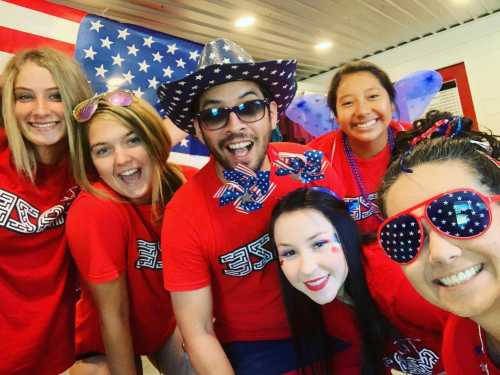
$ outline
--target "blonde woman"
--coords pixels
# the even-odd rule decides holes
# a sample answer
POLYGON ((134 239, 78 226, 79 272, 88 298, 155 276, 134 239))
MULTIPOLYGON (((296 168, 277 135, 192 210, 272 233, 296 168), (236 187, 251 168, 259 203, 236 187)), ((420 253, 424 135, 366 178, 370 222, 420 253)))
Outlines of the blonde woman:
POLYGON ((161 220, 164 206, 185 180, 184 170, 166 162, 171 146, 171 141, 157 113, 147 102, 134 96, 131 92, 117 90, 86 101, 75 107, 74 115, 79 124, 76 136, 74 167, 77 180, 85 191, 81 193, 69 213, 67 231, 70 247, 82 278, 82 295, 77 308, 77 356, 81 359, 71 370, 71 374, 138 374, 142 372, 138 355, 148 355, 158 369, 169 374, 189 374, 190 370, 182 350, 168 292, 163 289, 160 238, 161 220))
POLYGON ((62 372, 73 363, 75 285, 64 235, 64 222, 67 209, 77 193, 68 158, 73 152, 72 147, 68 147, 68 136, 72 137, 74 125, 71 114, 72 106, 91 95, 87 80, 76 63, 64 54, 51 49, 41 48, 20 52, 11 59, 5 68, 2 78, 2 115, 5 128, 0 128, 0 329, 2 336, 0 343, 0 374, 28 374, 51 375, 62 372))

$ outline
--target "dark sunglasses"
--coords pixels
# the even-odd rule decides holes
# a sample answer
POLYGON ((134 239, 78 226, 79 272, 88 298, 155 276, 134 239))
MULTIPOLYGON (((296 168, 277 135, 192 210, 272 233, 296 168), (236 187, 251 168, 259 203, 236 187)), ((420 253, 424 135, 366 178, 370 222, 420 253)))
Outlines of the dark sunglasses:
POLYGON ((210 108, 202 111, 196 114, 196 117, 199 121, 201 127, 206 130, 217 130, 226 126, 231 112, 235 113, 236 115, 242 122, 249 123, 255 122, 261 120, 264 116, 266 107, 270 104, 268 99, 254 99, 256 100, 251 100, 230 108, 210 108))
POLYGON ((72 112, 73 116, 77 122, 82 123, 89 121, 95 113, 98 107, 100 100, 105 100, 109 104, 116 106, 126 107, 132 104, 134 99, 134 95, 131 91, 127 90, 117 90, 102 94, 101 94, 85 100, 80 103, 76 105, 72 112))
POLYGON ((378 232, 378 242, 388 256, 394 261, 400 263, 409 263, 415 259, 424 244, 424 231, 421 221, 423 217, 435 229, 442 234, 453 239, 472 239, 485 233, 490 227, 492 218, 491 211, 492 202, 500 202, 500 195, 486 196, 475 190, 464 188, 441 193, 386 219, 381 225, 378 232), (418 215, 411 212, 422 207, 424 208, 422 213, 418 215))

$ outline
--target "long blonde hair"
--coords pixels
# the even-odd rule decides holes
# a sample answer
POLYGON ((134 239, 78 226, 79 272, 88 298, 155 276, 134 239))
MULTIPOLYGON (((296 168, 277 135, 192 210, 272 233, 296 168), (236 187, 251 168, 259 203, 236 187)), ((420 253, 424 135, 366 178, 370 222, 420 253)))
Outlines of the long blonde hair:
POLYGON ((2 114, 10 149, 12 153, 14 164, 19 173, 26 175, 33 182, 35 181, 37 166, 37 156, 33 145, 23 137, 21 130, 15 115, 15 99, 14 90, 17 77, 25 63, 32 62, 39 66, 48 70, 59 90, 65 110, 64 116, 68 139, 70 157, 74 156, 73 141, 75 124, 71 114, 72 108, 78 103, 92 95, 92 91, 83 72, 78 64, 70 57, 59 51, 49 48, 36 48, 22 51, 13 56, 7 64, 3 73, 2 106, 2 114))
POLYGON ((160 220, 165 206, 175 192, 185 180, 179 168, 172 164, 167 162, 172 144, 170 137, 164 126, 160 117, 154 108, 146 101, 134 96, 132 104, 128 106, 118 106, 110 104, 103 98, 98 99, 98 106, 93 116, 89 121, 79 124, 76 129, 75 156, 72 160, 74 173, 77 183, 86 190, 95 195, 110 199, 114 199, 91 185, 98 175, 92 160, 88 135, 90 125, 95 118, 112 117, 137 134, 141 139, 145 148, 153 163, 152 192, 153 215, 155 220, 160 220))

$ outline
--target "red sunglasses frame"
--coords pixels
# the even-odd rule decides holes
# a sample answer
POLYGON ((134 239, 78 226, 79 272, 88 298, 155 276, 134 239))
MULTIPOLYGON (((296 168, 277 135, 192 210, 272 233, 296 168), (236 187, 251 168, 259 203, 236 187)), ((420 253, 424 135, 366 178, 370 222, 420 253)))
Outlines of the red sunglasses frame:
POLYGON ((459 188, 440 193, 385 219, 379 227, 377 234, 377 240, 379 245, 387 256, 394 262, 402 264, 410 264, 417 258, 424 245, 424 229, 422 223, 422 219, 425 219, 434 230, 446 237, 459 240, 467 240, 476 238, 486 233, 491 226, 492 218, 492 204, 496 202, 500 202, 500 194, 486 195, 474 189, 468 188, 459 188), (470 192, 475 194, 480 197, 487 207, 489 218, 488 226, 481 232, 473 236, 464 237, 451 235, 443 231, 432 222, 429 218, 427 212, 430 203, 442 197, 457 192, 470 192), (415 256, 407 262, 397 262, 389 255, 382 244, 382 240, 381 236, 383 228, 389 223, 395 219, 404 215, 408 215, 416 219, 418 225, 418 229, 420 233, 419 237, 420 244, 415 256), (423 207, 422 213, 417 215, 411 212, 421 207, 423 207))

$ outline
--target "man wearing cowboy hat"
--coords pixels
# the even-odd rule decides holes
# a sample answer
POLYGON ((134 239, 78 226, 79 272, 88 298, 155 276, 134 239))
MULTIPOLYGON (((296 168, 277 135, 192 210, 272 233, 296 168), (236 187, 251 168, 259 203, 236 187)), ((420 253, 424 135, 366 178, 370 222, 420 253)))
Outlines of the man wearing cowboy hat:
POLYGON ((211 161, 176 193, 165 211, 162 232, 162 241, 165 288, 171 291, 175 314, 193 366, 199 374, 281 374, 296 369, 296 362, 279 286, 276 264, 273 258, 267 227, 271 211, 278 199, 293 190, 308 185, 326 186, 343 195, 343 191, 338 189, 338 180, 320 152, 310 150, 301 145, 288 143, 268 143, 278 118, 292 100, 296 89, 294 60, 283 60, 254 63, 251 57, 240 47, 228 40, 218 39, 207 44, 202 53, 197 71, 179 81, 162 84, 157 93, 168 116, 181 129, 195 135, 206 144, 211 154, 211 161))

